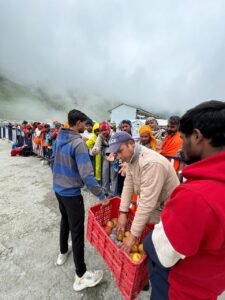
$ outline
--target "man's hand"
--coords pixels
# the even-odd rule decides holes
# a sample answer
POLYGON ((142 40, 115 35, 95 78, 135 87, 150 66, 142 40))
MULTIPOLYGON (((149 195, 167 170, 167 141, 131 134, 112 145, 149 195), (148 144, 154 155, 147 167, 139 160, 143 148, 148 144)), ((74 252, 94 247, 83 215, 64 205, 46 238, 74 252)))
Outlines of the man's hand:
POLYGON ((111 153, 106 157, 107 161, 112 162, 116 161, 115 160, 115 154, 113 153, 111 153))
POLYGON ((120 168, 119 172, 121 175, 121 176, 125 177, 126 176, 127 164, 126 162, 122 162, 119 166, 120 168))
POLYGON ((127 237, 123 239, 123 244, 122 242, 121 248, 122 250, 129 254, 131 250, 131 249, 135 243, 137 238, 130 233, 131 234, 127 237))
POLYGON ((120 233, 123 237, 124 236, 125 230, 125 228, 127 224, 128 218, 127 219, 127 214, 123 213, 120 213, 117 224, 117 232, 118 236, 120 233))

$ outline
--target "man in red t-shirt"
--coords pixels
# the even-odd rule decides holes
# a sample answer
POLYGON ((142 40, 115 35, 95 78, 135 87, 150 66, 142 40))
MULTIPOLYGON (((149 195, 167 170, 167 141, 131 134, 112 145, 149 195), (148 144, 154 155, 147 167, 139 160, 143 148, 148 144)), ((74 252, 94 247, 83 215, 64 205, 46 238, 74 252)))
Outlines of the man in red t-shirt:
POLYGON ((152 233, 147 236, 144 243, 145 251, 149 254, 152 291, 151 300, 160 300, 168 299, 177 300, 215 300, 225 289, 225 102, 215 101, 209 101, 196 106, 185 113, 180 122, 180 130, 183 141, 183 151, 187 164, 183 171, 183 176, 188 180, 176 188, 167 202, 163 210, 160 223, 156 225, 152 233))

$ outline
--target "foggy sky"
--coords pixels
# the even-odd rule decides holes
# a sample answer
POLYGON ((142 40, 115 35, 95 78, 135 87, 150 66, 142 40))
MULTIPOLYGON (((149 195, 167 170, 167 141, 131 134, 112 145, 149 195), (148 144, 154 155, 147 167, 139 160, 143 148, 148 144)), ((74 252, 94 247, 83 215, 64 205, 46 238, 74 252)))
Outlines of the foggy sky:
POLYGON ((55 93, 67 94, 69 92, 77 92, 83 95, 89 95, 87 106, 98 98, 106 98, 116 103, 121 102, 140 105, 145 109, 157 111, 184 111, 194 105, 209 99, 225 100, 225 2, 221 0, 163 1, 97 0, 0 0, 0 73, 17 82, 43 87, 55 93))

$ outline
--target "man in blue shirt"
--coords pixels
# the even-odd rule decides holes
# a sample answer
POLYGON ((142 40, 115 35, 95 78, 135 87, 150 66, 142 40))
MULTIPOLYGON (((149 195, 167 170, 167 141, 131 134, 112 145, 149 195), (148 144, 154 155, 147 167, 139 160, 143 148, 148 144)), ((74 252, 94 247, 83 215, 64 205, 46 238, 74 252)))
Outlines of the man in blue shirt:
POLYGON ((75 280, 73 287, 74 291, 79 291, 88 287, 92 287, 98 284, 101 280, 103 276, 103 271, 87 271, 84 259, 84 228, 85 212, 83 200, 81 193, 81 188, 85 184, 90 191, 101 200, 105 200, 105 195, 95 179, 92 165, 86 145, 80 134, 84 132, 86 123, 88 117, 80 111, 74 109, 69 112, 68 117, 69 128, 62 128, 59 133, 56 143, 53 167, 53 188, 59 203, 59 207, 61 214, 60 237, 60 252, 56 264, 61 265, 65 263, 70 252, 68 245, 69 230, 71 231, 73 254, 76 271, 75 280))

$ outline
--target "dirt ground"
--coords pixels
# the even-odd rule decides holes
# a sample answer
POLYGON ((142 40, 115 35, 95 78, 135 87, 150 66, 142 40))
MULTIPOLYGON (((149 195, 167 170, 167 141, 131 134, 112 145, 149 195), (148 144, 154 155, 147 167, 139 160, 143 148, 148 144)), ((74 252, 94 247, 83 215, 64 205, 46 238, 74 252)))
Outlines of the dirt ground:
MULTIPOLYGON (((96 268, 104 270, 104 278, 101 284, 94 288, 77 293, 72 288, 74 277, 74 266, 71 254, 65 265, 60 267, 55 267, 55 262, 59 249, 58 245, 59 215, 57 202, 51 188, 51 172, 49 167, 42 164, 38 158, 34 157, 9 157, 11 144, 4 140, 0 139, 0 264, 1 268, 0 277, 0 299, 9 300, 36 300, 47 299, 62 300, 79 299, 106 300, 123 299, 116 285, 113 277, 104 262, 96 251, 86 242, 85 254, 87 266, 90 269, 96 268)), ((83 194, 85 202, 86 211, 91 204, 95 203, 97 199, 90 194, 84 191, 83 194)), ((142 300, 147 300, 150 296, 150 292, 141 292, 137 299, 142 300)), ((219 298, 225 300, 225 294, 219 298)))

